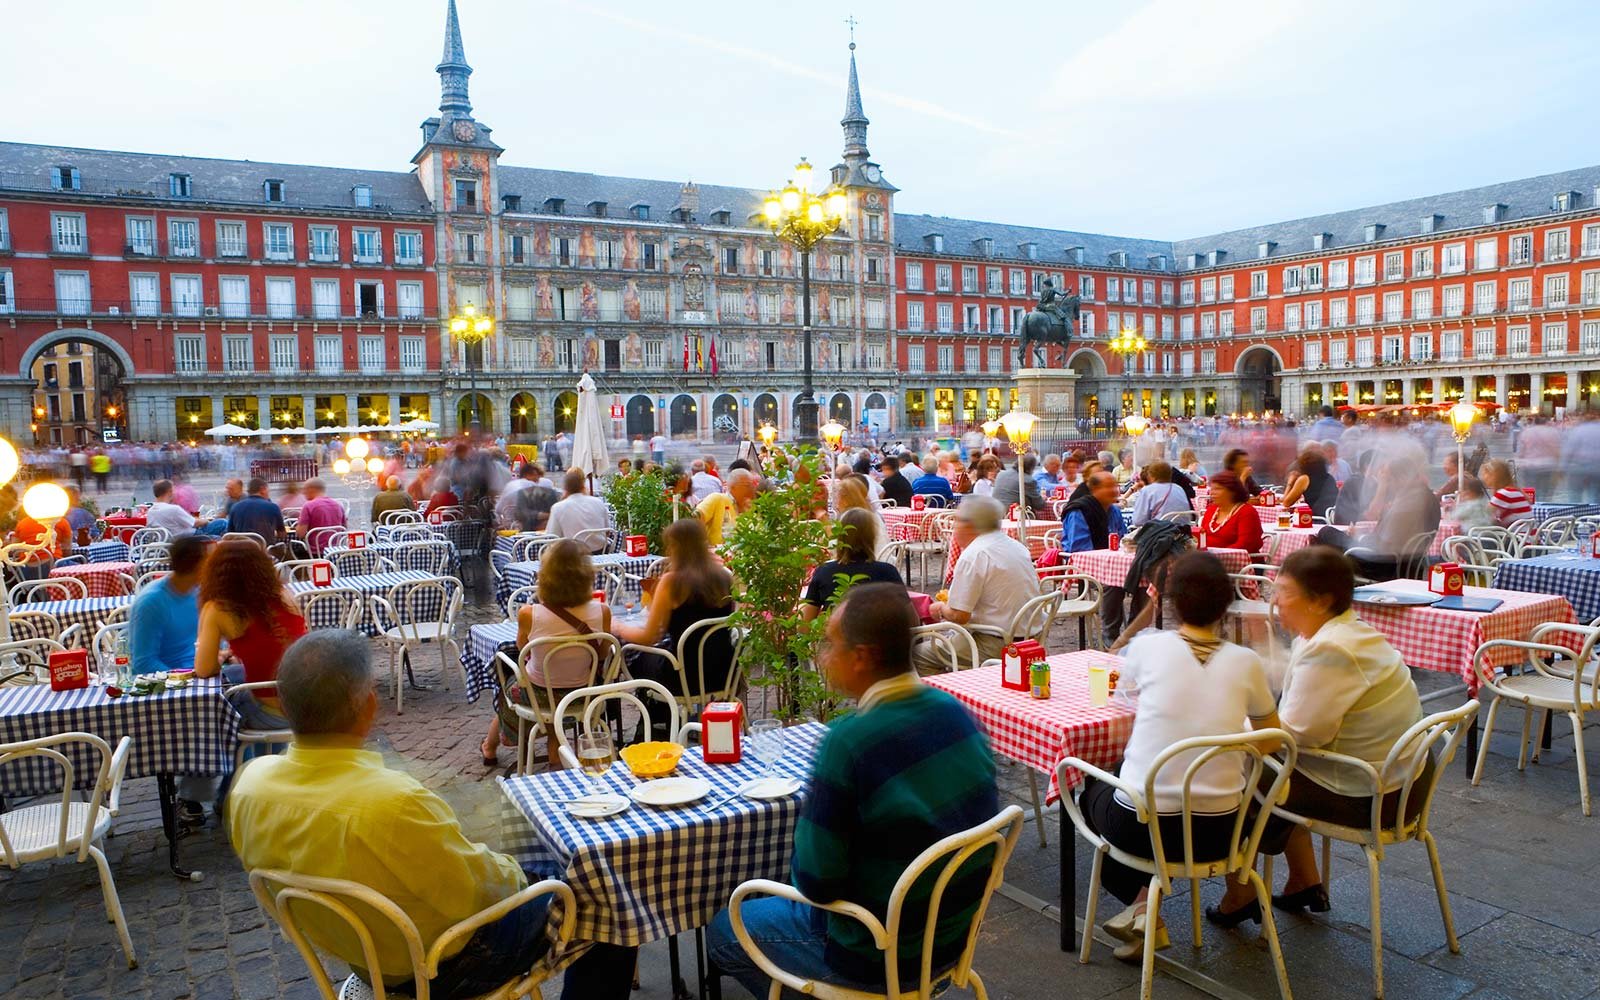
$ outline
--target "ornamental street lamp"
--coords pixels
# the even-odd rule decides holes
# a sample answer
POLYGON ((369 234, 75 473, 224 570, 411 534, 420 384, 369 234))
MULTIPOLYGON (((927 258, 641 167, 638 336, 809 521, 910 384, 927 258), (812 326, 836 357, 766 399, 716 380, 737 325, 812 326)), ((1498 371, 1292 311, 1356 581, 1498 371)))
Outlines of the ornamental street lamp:
MULTIPOLYGON (((53 553, 56 540, 55 526, 69 508, 69 499, 64 489, 53 483, 41 482, 33 485, 24 493, 21 504, 24 512, 44 529, 36 542, 19 541, 0 548, 0 561, 18 570, 28 565, 38 553, 53 553)), ((13 481, 20 468, 19 456, 9 441, 0 438, 0 486, 13 481)), ((9 596, 0 586, 0 642, 9 642, 11 638, 9 596)), ((9 664, 13 658, 8 655, 5 660, 9 664)))
POLYGON ((1458 448, 1458 480, 1457 503, 1461 501, 1460 491, 1464 483, 1465 474, 1464 457, 1464 444, 1470 434, 1473 422, 1478 414, 1477 407, 1463 400, 1451 407, 1448 413, 1458 448))
POLYGON ((466 346, 472 404, 471 428, 475 432, 481 431, 480 399, 477 390, 477 373, 482 364, 481 343, 494 332, 495 321, 492 316, 478 314, 476 305, 468 303, 463 308, 461 313, 451 318, 449 324, 450 333, 466 346), (473 349, 474 345, 478 348, 475 358, 473 349))
POLYGON ((1035 422, 1038 418, 1030 411, 1013 409, 1000 418, 999 422, 1015 452, 1019 511, 1019 540, 1025 540, 1027 536, 1027 523, 1029 516, 1025 486, 1023 479, 1023 461, 1035 422))
POLYGON ((762 217, 774 234, 798 248, 801 259, 803 339, 803 391, 796 405, 797 425, 796 440, 803 442, 815 442, 818 432, 818 406, 813 389, 813 371, 810 266, 811 253, 818 243, 836 231, 844 222, 847 209, 847 198, 843 189, 833 186, 819 196, 810 192, 813 167, 803 157, 795 169, 794 176, 782 190, 770 192, 762 207, 762 217))
POLYGON ((1148 348, 1146 342, 1133 328, 1124 328, 1119 335, 1111 340, 1108 346, 1112 352, 1122 358, 1124 365, 1124 395, 1128 396, 1131 392, 1134 359, 1148 348))

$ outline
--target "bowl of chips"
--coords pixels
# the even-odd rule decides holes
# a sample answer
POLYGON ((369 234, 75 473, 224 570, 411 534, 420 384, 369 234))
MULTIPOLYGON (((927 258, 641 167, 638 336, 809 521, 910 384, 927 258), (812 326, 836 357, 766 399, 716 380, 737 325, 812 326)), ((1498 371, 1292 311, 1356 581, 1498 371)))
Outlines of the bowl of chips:
POLYGON ((665 777, 673 773, 684 751, 683 747, 675 743, 663 741, 650 741, 623 748, 621 752, 621 758, 635 777, 641 779, 665 777))

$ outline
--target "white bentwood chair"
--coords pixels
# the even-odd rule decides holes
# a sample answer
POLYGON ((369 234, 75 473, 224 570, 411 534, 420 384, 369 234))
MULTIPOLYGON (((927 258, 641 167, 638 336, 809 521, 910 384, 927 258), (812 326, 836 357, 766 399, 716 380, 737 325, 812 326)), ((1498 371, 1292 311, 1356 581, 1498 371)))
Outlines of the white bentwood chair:
POLYGON ((441 660, 441 679, 448 689, 452 660, 465 685, 466 680, 454 629, 463 601, 463 585, 454 577, 432 577, 400 583, 390 589, 386 596, 370 597, 374 620, 380 630, 374 638, 389 650, 391 673, 394 679, 397 714, 403 714, 404 667, 414 653, 431 643, 438 644, 441 660))
POLYGON ((510 682, 516 680, 524 693, 528 695, 528 705, 506 701, 518 719, 517 750, 517 773, 531 773, 536 740, 541 734, 557 737, 568 716, 559 711, 556 690, 545 676, 544 683, 536 685, 531 678, 529 662, 537 656, 543 663, 558 652, 582 656, 588 660, 588 677, 579 689, 588 690, 613 680, 621 667, 621 650, 617 638, 607 633, 592 633, 538 637, 531 640, 519 650, 515 662, 503 652, 496 652, 495 665, 502 691, 508 690, 510 682), (605 651, 603 656, 590 644, 597 640, 605 651))

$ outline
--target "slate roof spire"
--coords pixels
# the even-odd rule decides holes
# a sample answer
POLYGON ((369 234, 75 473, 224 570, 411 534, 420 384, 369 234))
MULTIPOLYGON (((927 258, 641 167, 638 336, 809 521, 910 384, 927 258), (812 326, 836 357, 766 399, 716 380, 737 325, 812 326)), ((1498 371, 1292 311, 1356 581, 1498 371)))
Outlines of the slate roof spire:
POLYGON ((852 39, 849 46, 850 60, 846 101, 844 116, 841 120, 845 142, 844 155, 847 160, 868 158, 870 154, 867 147, 867 130, 869 123, 862 106, 855 54, 856 45, 852 39))
POLYGON ((471 106, 468 94, 468 82, 472 69, 466 61, 455 0, 448 0, 447 17, 442 58, 436 69, 441 79, 441 102, 438 109, 446 115, 470 116, 471 106))

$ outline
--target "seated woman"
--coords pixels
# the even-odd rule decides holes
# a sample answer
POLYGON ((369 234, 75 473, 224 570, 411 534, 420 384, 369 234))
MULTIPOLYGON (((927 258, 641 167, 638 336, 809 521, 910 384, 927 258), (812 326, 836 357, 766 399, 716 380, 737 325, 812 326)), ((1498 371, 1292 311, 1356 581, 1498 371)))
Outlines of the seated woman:
POLYGON ((459 506, 461 502, 459 496, 452 490, 450 481, 441 474, 435 476, 431 485, 433 491, 424 510, 425 516, 445 507, 452 507, 459 506))
POLYGON ((1285 491, 1282 503, 1285 507, 1294 506, 1303 499, 1315 516, 1323 516, 1331 508, 1337 507, 1339 497, 1339 486, 1329 472, 1326 458, 1320 447, 1312 445, 1306 448, 1297 459, 1289 477, 1289 484, 1285 491))
POLYGON ((838 481, 835 497, 835 509, 840 518, 847 511, 857 509, 866 512, 874 523, 875 542, 869 558, 880 559, 891 542, 888 529, 877 509, 868 500, 868 490, 864 477, 851 473, 838 481))
MULTIPOLYGON (((704 525, 697 517, 675 521, 662 532, 668 567, 657 582, 651 596, 648 618, 643 625, 616 622, 611 631, 624 643, 652 646, 679 653, 678 643, 685 631, 699 621, 727 616, 734 610, 731 573, 714 557, 704 525)), ((696 643, 682 651, 683 679, 663 657, 633 651, 626 657, 630 677, 658 681, 675 694, 701 694, 700 679, 703 668, 706 688, 717 692, 725 688, 733 666, 733 642, 727 630, 718 630, 703 645, 696 643)), ((668 719, 665 712, 652 712, 652 727, 664 726, 668 719)))
MULTIPOLYGON (((1423 716, 1418 692, 1403 660, 1385 638, 1351 611, 1355 572, 1350 560, 1333 547, 1313 545, 1289 555, 1277 577, 1273 599, 1284 627, 1297 636, 1289 658, 1279 710, 1280 726, 1293 735, 1299 747, 1327 750, 1380 766, 1401 735, 1423 716)), ((1359 827, 1370 824, 1371 802, 1364 774, 1333 762, 1302 756, 1290 781, 1285 811, 1328 822, 1359 827)), ((1263 840, 1262 850, 1287 855, 1289 874, 1282 894, 1273 897, 1273 907, 1289 911, 1330 909, 1326 887, 1322 885, 1310 834, 1304 827, 1273 819, 1263 840)), ((1208 921, 1232 927, 1246 919, 1260 920, 1259 906, 1251 890, 1231 881, 1220 906, 1207 909, 1208 921)), ((1385 789, 1382 812, 1390 820, 1398 807, 1398 789, 1385 789)), ((1419 781, 1425 781, 1434 764, 1428 760, 1419 781)), ((1408 809, 1420 809, 1421 795, 1408 802, 1408 809)))
MULTIPOLYGON (((595 570, 588 548, 571 539, 560 539, 542 547, 536 589, 539 603, 522 605, 517 612, 517 647, 519 651, 534 639, 610 632, 611 624, 610 608, 593 597, 595 570)), ((541 646, 527 659, 527 676, 516 680, 503 697, 514 703, 537 705, 549 713, 570 690, 605 682, 605 678, 594 674, 594 659, 581 648, 567 647, 551 650, 541 646)), ((505 723, 507 735, 516 730, 516 714, 500 704, 480 750, 485 767, 497 766, 497 746, 505 723)), ((552 732, 547 738, 548 766, 558 769, 561 765, 556 752, 556 739, 552 732)), ((597 643, 595 653, 608 651, 597 643)))
POLYGON ((560 498, 553 489, 540 486, 531 486, 518 491, 514 498, 512 517, 520 531, 528 532, 546 530, 550 513, 554 505, 560 498))
POLYGON ((978 459, 975 464, 975 473, 972 477, 972 493, 978 495, 992 496, 995 481, 1001 469, 999 461, 994 455, 986 454, 978 459))
POLYGON ((1192 482, 1198 483, 1206 477, 1206 471, 1199 461, 1194 448, 1184 448, 1180 453, 1178 466, 1179 470, 1189 477, 1192 482))
MULTIPOLYGON (((1254 652, 1223 640, 1220 628, 1233 593, 1221 560, 1207 553, 1193 552, 1175 558, 1168 577, 1168 592, 1181 620, 1177 631, 1146 633, 1131 641, 1118 688, 1138 691, 1138 708, 1118 775, 1142 789, 1154 759, 1175 742, 1196 737, 1214 737, 1243 731, 1247 716, 1253 728, 1273 728, 1279 724, 1263 664, 1254 652)), ((1245 779, 1232 755, 1209 761, 1190 783, 1195 858, 1201 860, 1228 855, 1237 814, 1245 800, 1245 779)), ((1120 849, 1141 857, 1153 857, 1149 829, 1115 787, 1091 780, 1085 784, 1079 802, 1087 824, 1120 849)), ((1149 877, 1108 857, 1102 863, 1102 885, 1130 908, 1106 923, 1105 930, 1127 942, 1115 951, 1117 958, 1137 962, 1142 954, 1149 877)), ((1154 802, 1168 859, 1182 856, 1183 777, 1193 753, 1168 762, 1156 778, 1154 802)), ((1156 948, 1169 946, 1164 923, 1156 929, 1156 948)))
POLYGON ((1508 526, 1517 519, 1532 516, 1532 503, 1521 488, 1517 486, 1509 464, 1505 460, 1496 459, 1482 463, 1479 469, 1479 475, 1485 492, 1488 496, 1488 504, 1497 524, 1501 526, 1508 526))
POLYGON ((1246 497, 1252 500, 1260 494, 1260 487, 1253 478, 1253 469, 1249 461, 1249 453, 1243 449, 1235 448, 1225 453, 1223 461, 1223 470, 1233 474, 1243 486, 1246 497))
POLYGON ((1218 472, 1210 481, 1210 503, 1200 519, 1200 528, 1207 548, 1231 548, 1242 549, 1253 554, 1261 550, 1264 536, 1260 518, 1254 507, 1249 504, 1249 495, 1237 476, 1230 472, 1218 472))
POLYGON ((849 579, 851 586, 861 582, 890 582, 903 585, 903 580, 897 568, 876 558, 878 522, 873 512, 859 508, 843 510, 838 519, 842 529, 835 548, 835 558, 817 567, 803 597, 800 612, 803 619, 809 621, 834 603, 841 580, 849 579))

